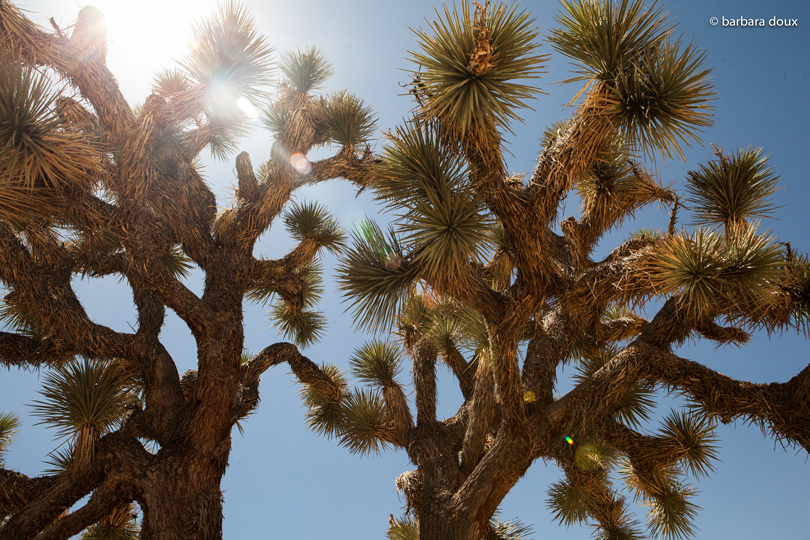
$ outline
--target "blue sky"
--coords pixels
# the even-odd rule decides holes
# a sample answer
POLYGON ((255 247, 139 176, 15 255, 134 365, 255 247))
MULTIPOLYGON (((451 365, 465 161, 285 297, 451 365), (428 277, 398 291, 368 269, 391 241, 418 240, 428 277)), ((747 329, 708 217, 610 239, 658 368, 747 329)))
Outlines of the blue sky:
MULTIPOLYGON (((748 146, 763 146, 784 188, 775 195, 779 218, 765 224, 799 251, 810 252, 810 191, 806 162, 810 148, 810 105, 806 97, 810 79, 810 4, 802 0, 770 2, 707 0, 666 4, 684 37, 706 51, 717 93, 715 125, 704 132, 702 140, 731 149, 748 146), (798 19, 798 28, 751 28, 711 26, 710 18, 798 19)), ((400 515, 402 502, 395 491, 394 478, 410 467, 403 452, 389 452, 374 458, 360 458, 307 430, 293 376, 280 368, 263 375, 261 408, 245 423, 245 436, 236 433, 225 483, 225 539, 319 538, 372 540, 384 538, 389 514, 400 515)), ((377 111, 380 128, 392 128, 413 107, 401 85, 408 82, 406 52, 416 47, 412 28, 425 27, 424 18, 433 16, 433 2, 289 0, 244 1, 277 52, 315 44, 334 63, 335 73, 327 89, 345 87, 355 92, 377 111)), ((798 538, 806 536, 806 517, 810 511, 807 489, 810 473, 806 455, 783 449, 755 427, 740 424, 720 428, 721 460, 714 475, 698 483, 698 538, 798 538)), ((107 14, 110 28, 110 67, 133 105, 145 99, 153 74, 182 54, 189 20, 207 15, 217 3, 209 0, 123 2, 111 0, 94 3, 107 14)), ((703 344, 691 345, 678 352, 731 376, 757 382, 785 381, 810 362, 808 339, 790 333, 772 336, 759 335, 749 347, 718 350, 703 344)), ((579 88, 554 83, 567 77, 568 61, 553 54, 540 85, 549 94, 540 96, 510 139, 510 167, 517 172, 532 170, 543 128, 571 113, 563 108, 579 88)), ((55 445, 52 434, 34 425, 24 404, 35 399, 41 373, 0 372, 0 411, 13 411, 23 416, 24 427, 7 459, 7 465, 32 475, 42 470, 42 459, 55 445)), ((561 476, 554 466, 536 463, 503 504, 503 518, 517 517, 535 526, 534 538, 589 539, 589 527, 562 528, 552 523, 545 502, 547 485, 561 476)), ((322 309, 331 315, 329 333, 321 343, 304 352, 316 362, 331 362, 347 368, 350 353, 365 337, 354 331, 330 276, 322 309)), ((135 318, 129 293, 111 280, 76 285, 89 313, 115 329, 126 330, 135 318)), ((327 205, 349 231, 364 215, 378 212, 368 195, 357 197, 349 184, 339 181, 298 192, 297 200, 317 200, 327 205)), ((247 304, 246 309, 246 347, 255 352, 278 340, 261 306, 247 304)), ((195 353, 189 332, 172 316, 162 334, 181 371, 193 367, 195 353)), ((50 16, 65 27, 73 21, 81 3, 64 0, 19 2, 43 25, 50 16)), ((695 147, 687 152, 688 163, 659 163, 657 172, 664 183, 681 183, 685 172, 711 157, 709 148, 695 147)), ((206 163, 207 178, 225 206, 234 177, 233 160, 206 163)), ((282 256, 292 244, 279 226, 263 236, 256 253, 270 257, 282 256)), ((533 12, 543 37, 553 25, 557 2, 531 1, 521 5, 533 12)), ((447 371, 441 367, 440 410, 452 415, 460 401, 447 371)), ((269 134, 260 130, 241 144, 257 164, 269 155, 269 134)), ((635 226, 665 226, 669 216, 655 210, 639 212, 635 226)), ((604 248, 609 249, 623 238, 626 230, 606 238, 604 248)), ((567 214, 577 213, 577 202, 569 199, 567 214)))

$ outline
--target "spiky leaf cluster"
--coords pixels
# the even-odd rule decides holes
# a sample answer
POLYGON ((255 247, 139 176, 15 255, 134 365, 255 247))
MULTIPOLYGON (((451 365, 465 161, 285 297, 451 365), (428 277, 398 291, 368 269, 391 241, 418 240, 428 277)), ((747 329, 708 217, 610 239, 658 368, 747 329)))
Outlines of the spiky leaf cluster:
POLYGON ((21 425, 19 418, 15 414, 4 412, 0 414, 0 462, 2 464, 3 456, 8 449, 12 442, 21 425))
POLYGON ((137 517, 137 513, 132 505, 126 505, 115 509, 109 516, 99 522, 91 526, 80 536, 79 540, 135 540, 139 538, 140 528, 136 521, 137 517))
POLYGON ((575 187, 581 198, 583 215, 599 232, 620 224, 637 210, 654 201, 663 202, 674 202, 674 194, 654 181, 647 173, 632 160, 632 155, 620 137, 617 139, 601 158, 592 164, 591 173, 578 180, 575 187))
MULTIPOLYGON (((287 302, 279 301, 273 304, 270 310, 269 319, 285 338, 292 339, 298 346, 307 347, 318 341, 325 333, 327 326, 327 319, 323 313, 314 309, 324 292, 322 281, 322 265, 316 260, 295 269, 297 274, 303 281, 305 286, 303 306, 294 310, 287 302)), ((275 284, 271 281, 260 281, 255 286, 246 296, 249 300, 266 300, 273 297, 275 293, 275 284)))
POLYGON ((747 148, 738 150, 729 155, 718 153, 718 159, 702 164, 697 171, 689 171, 686 189, 689 196, 687 200, 695 214, 695 224, 711 227, 721 225, 730 233, 771 215, 776 208, 771 201, 771 197, 778 189, 778 177, 768 165, 768 158, 763 155, 762 149, 747 148))
MULTIPOLYGON (((300 391, 304 404, 307 409, 306 418, 308 426, 317 433, 330 438, 340 433, 343 419, 343 404, 338 401, 332 401, 325 398, 313 388, 307 385, 303 385, 300 391)), ((342 388, 347 386, 345 377, 338 367, 332 364, 323 364, 320 369, 329 379, 342 388)))
POLYGON ((391 135, 379 173, 380 179, 375 185, 377 197, 400 212, 386 239, 375 225, 364 225, 340 268, 342 284, 352 301, 360 326, 381 324, 385 326, 393 322, 392 307, 400 305, 402 295, 411 283, 418 280, 451 280, 470 265, 481 261, 492 249, 491 232, 494 225, 481 198, 474 193, 467 180, 465 162, 449 146, 441 144, 435 131, 410 122, 391 135))
POLYGON ((435 21, 428 21, 429 30, 416 30, 420 50, 411 53, 411 60, 419 67, 414 72, 414 92, 420 104, 420 114, 423 119, 437 119, 444 131, 462 137, 469 132, 475 136, 489 133, 494 128, 508 128, 511 121, 520 119, 516 110, 527 107, 527 103, 538 91, 535 86, 518 81, 536 79, 541 72, 547 57, 537 54, 537 31, 529 15, 515 6, 509 7, 499 4, 490 11, 485 7, 477 6, 474 14, 468 0, 462 0, 459 5, 445 5, 435 21))
POLYGON ((576 81, 588 81, 594 78, 605 81, 613 79, 616 73, 649 50, 664 43, 673 31, 673 24, 668 21, 662 8, 646 7, 642 2, 625 0, 601 2, 589 2, 578 0, 562 0, 562 12, 555 17, 558 27, 551 30, 550 39, 555 49, 578 63, 576 81))
POLYGON ((715 231, 699 229, 693 234, 683 233, 668 238, 657 250, 651 260, 649 270, 658 293, 680 292, 692 311, 702 314, 734 313, 738 309, 755 307, 757 303, 768 302, 768 295, 774 291, 774 284, 778 282, 781 276, 780 268, 784 259, 781 248, 768 233, 758 234, 755 226, 729 239, 715 231))
POLYGON ((345 246, 345 237, 338 221, 332 217, 325 207, 316 203, 294 203, 285 212, 283 218, 287 230, 293 238, 299 241, 314 240, 320 246, 325 248, 335 254, 345 246))
POLYGON ((376 455, 386 448, 387 444, 382 435, 388 423, 385 405, 382 397, 377 390, 366 388, 361 388, 356 390, 345 399, 341 423, 340 444, 354 454, 367 455, 371 454, 376 455))
POLYGON ((520 521, 515 519, 511 520, 503 521, 493 519, 490 523, 491 530, 483 538, 483 540, 527 540, 533 532, 533 528, 529 525, 525 525, 520 521))
POLYGON ((329 132, 331 140, 343 147, 349 152, 353 152, 372 140, 377 128, 377 123, 372 108, 364 104, 363 100, 348 91, 341 89, 329 96, 324 109, 324 123, 329 132))
POLYGON ((32 406, 34 415, 40 418, 40 424, 57 429, 57 436, 64 439, 73 438, 85 429, 92 429, 95 433, 103 434, 115 427, 120 420, 128 388, 128 384, 122 372, 117 366, 93 359, 84 358, 80 360, 73 360, 45 375, 40 393, 42 399, 34 401, 32 406))
POLYGON ((165 248, 160 256, 160 262, 168 271, 179 278, 187 278, 191 275, 191 271, 194 267, 192 260, 185 254, 179 245, 173 245, 165 248))
POLYGON ((95 181, 89 172, 98 165, 100 157, 99 148, 96 142, 77 130, 65 125, 58 112, 59 90, 54 88, 49 79, 32 67, 23 65, 20 60, 4 54, 0 58, 0 216, 13 223, 29 218, 47 218, 60 206, 58 195, 64 190, 74 188, 89 188, 95 181))
MULTIPOLYGON (((324 291, 322 276, 323 266, 317 259, 302 265, 295 270, 296 274, 301 278, 304 284, 304 298, 303 307, 310 308, 316 305, 319 301, 324 291)), ((255 281, 252 289, 245 294, 246 299, 257 302, 263 302, 272 301, 276 292, 276 285, 272 279, 260 279, 255 281)))
POLYGON ((334 71, 330 63, 320 51, 314 47, 283 53, 280 58, 279 67, 290 87, 300 95, 309 94, 322 88, 323 84, 331 77, 334 71))
MULTIPOLYGON (((328 101, 325 96, 315 95, 334 71, 321 52, 313 47, 289 52, 282 55, 280 66, 283 75, 276 98, 265 111, 263 122, 275 135, 274 153, 285 160, 293 153, 307 153, 312 147, 327 144, 331 136, 329 124, 328 101)), ((363 116, 368 112, 360 101, 347 93, 345 104, 350 107, 336 107, 345 120, 353 120, 354 127, 345 126, 341 128, 356 136, 360 136, 357 130, 362 130, 369 117, 363 116), (357 105, 354 116, 346 111, 351 108, 351 104, 357 105)))
POLYGON ((267 96, 266 89, 272 82, 272 65, 270 61, 272 50, 266 43, 264 38, 256 32, 251 18, 246 9, 233 0, 225 3, 217 14, 209 20, 197 22, 192 29, 192 50, 180 63, 183 69, 195 82, 208 88, 215 102, 220 101, 222 105, 232 106, 238 97, 246 98, 258 105, 267 96))
POLYGON ((44 461, 48 468, 44 470, 44 474, 56 476, 64 474, 68 472, 75 461, 75 445, 70 442, 50 452, 44 461))
POLYGON ((769 322, 767 328, 782 327, 792 327, 802 332, 806 335, 810 335, 810 262, 806 255, 791 255, 786 259, 783 277, 779 287, 782 294, 778 295, 771 304, 761 311, 761 318, 769 322))
POLYGON ((397 345, 387 341, 373 340, 356 349, 349 361, 354 374, 361 382, 382 387, 394 385, 401 370, 402 359, 400 349, 397 345))
POLYGON ((713 462, 718 459, 717 439, 714 432, 714 426, 712 422, 705 414, 701 414, 697 408, 689 412, 680 411, 680 412, 673 411, 664 419, 660 432, 661 436, 677 441, 682 450, 682 456, 681 460, 692 476, 697 477, 706 476, 714 470, 713 462))
POLYGON ((193 82, 186 73, 179 69, 164 69, 157 73, 155 76, 152 88, 158 94, 166 97, 188 91, 192 87, 193 82))
POLYGON ((654 537, 670 540, 683 539, 693 536, 696 527, 694 522, 699 508, 689 500, 695 493, 693 488, 680 482, 680 471, 675 467, 663 467, 656 471, 645 471, 642 475, 631 467, 622 472, 625 478, 625 482, 635 493, 635 499, 648 507, 647 517, 648 527, 654 537))
POLYGON ((589 515, 587 500, 589 496, 588 490, 576 487, 565 481, 559 481, 552 484, 549 489, 549 494, 546 501, 547 507, 551 510, 553 519, 563 525, 568 527, 582 523, 588 519, 589 515))
POLYGON ((356 314, 354 324, 375 331, 388 328, 393 322, 397 312, 408 291, 418 275, 417 267, 407 260, 401 244, 396 235, 391 231, 386 236, 375 222, 365 221, 352 235, 352 245, 344 254, 338 266, 339 284, 356 314))
POLYGON ((594 103, 614 119, 621 134, 635 143, 647 154, 657 149, 664 157, 683 156, 682 145, 699 140, 698 132, 711 124, 711 101, 714 95, 709 78, 710 70, 703 67, 705 55, 692 45, 682 47, 680 41, 670 39, 674 27, 663 10, 654 4, 648 8, 642 0, 591 2, 581 0, 564 0, 562 13, 556 18, 561 28, 552 30, 550 38, 556 50, 573 59, 580 66, 572 81, 598 82, 592 87, 594 103))
POLYGON ((391 519, 389 528, 386 535, 389 540, 419 540, 418 524, 411 517, 405 517, 403 518, 391 519))
POLYGON ((269 319, 285 339, 292 339, 296 345, 306 348, 320 340, 326 332, 327 318, 320 312, 301 309, 292 312, 285 303, 273 304, 269 315, 269 319))

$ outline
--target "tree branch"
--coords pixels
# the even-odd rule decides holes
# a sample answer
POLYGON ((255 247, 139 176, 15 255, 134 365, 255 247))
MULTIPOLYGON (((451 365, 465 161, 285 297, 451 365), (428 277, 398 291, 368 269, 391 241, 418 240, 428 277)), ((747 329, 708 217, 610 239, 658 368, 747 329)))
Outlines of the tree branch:
POLYGON ((413 381, 416 394, 417 426, 432 424, 436 422, 436 381, 435 364, 437 356, 437 351, 434 344, 427 338, 422 338, 407 350, 413 361, 413 381))
POLYGON ((17 9, 3 1, 3 17, 13 18, 2 29, 15 29, 16 35, 1 35, 6 47, 20 54, 26 62, 36 65, 50 67, 59 72, 66 80, 70 80, 93 106, 99 119, 112 138, 119 141, 123 140, 125 131, 134 120, 134 116, 130 107, 123 96, 113 75, 106 67, 103 55, 89 54, 78 39, 70 39, 45 32, 31 22, 17 9))
POLYGON ((801 446, 810 454, 810 365, 786 383, 757 384, 738 380, 716 372, 696 362, 679 357, 667 351, 658 350, 655 360, 645 368, 645 377, 649 382, 666 384, 671 390, 688 395, 691 399, 702 404, 708 412, 719 416, 723 423, 729 423, 734 419, 740 417, 751 423, 768 426, 778 439, 786 439, 801 446))

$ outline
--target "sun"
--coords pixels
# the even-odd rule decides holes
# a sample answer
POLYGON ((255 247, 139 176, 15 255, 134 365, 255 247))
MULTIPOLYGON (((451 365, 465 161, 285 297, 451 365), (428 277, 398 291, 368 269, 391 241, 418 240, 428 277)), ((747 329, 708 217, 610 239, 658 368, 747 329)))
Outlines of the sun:
MULTIPOLYGON (((99 9, 106 20, 108 32, 108 46, 107 63, 109 68, 116 77, 126 97, 134 103, 141 102, 151 91, 151 84, 156 73, 163 69, 176 67, 176 61, 189 51, 188 41, 192 23, 206 17, 217 9, 218 0, 142 0, 136 3, 124 2, 120 0, 94 0, 90 5, 99 9)), ((80 8, 76 7, 73 14, 66 14, 67 20, 74 20, 80 8)))

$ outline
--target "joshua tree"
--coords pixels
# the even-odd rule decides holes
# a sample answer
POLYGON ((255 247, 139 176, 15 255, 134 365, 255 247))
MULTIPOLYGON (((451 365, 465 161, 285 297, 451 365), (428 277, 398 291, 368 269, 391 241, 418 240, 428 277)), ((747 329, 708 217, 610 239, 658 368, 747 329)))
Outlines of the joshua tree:
MULTIPOLYGON (((674 537, 688 534, 694 512, 681 473, 705 474, 711 467, 714 422, 742 418, 761 425, 781 441, 810 450, 809 369, 783 384, 755 385, 730 379, 672 351, 688 337, 742 345, 754 329, 807 331, 810 275, 807 259, 759 230, 759 220, 769 216, 776 178, 759 150, 717 151, 717 158, 689 174, 687 195, 697 228, 688 233, 677 225, 678 195, 655 181, 649 164, 678 157, 711 120, 712 91, 702 52, 679 42, 661 9, 634 2, 565 2, 551 44, 581 66, 571 81, 582 85, 572 117, 548 130, 532 177, 507 174, 502 137, 532 97, 544 63, 531 18, 516 8, 462 3, 439 12, 412 54, 415 117, 392 131, 380 157, 364 149, 374 130, 370 111, 351 93, 316 94, 331 70, 314 49, 282 57, 282 83, 264 118, 275 137, 268 162, 256 171, 245 153, 236 157, 237 191, 232 207, 218 213, 214 196, 195 167, 204 149, 225 158, 247 126, 236 103, 267 104, 268 48, 240 7, 228 3, 219 15, 195 28, 198 45, 175 70, 158 75, 154 93, 135 110, 125 101, 105 63, 105 39, 98 11, 85 7, 72 30, 34 27, 10 2, 0 0, 0 276, 5 289, 3 313, 10 330, 0 334, 0 361, 7 366, 54 368, 35 411, 69 443, 52 456, 53 471, 37 479, 0 469, 0 539, 66 538, 89 527, 87 536, 132 531, 133 501, 142 511, 141 538, 215 538, 221 536, 221 490, 232 428, 257 406, 259 376, 270 367, 286 362, 302 382, 312 427, 362 454, 393 446, 404 448, 417 469, 398 478, 411 515, 391 522, 391 538, 471 539, 521 536, 526 528, 494 518, 502 498, 537 459, 559 464, 566 480, 551 486, 549 502, 560 522, 592 521, 603 538, 631 538, 641 535, 613 481, 617 473, 651 510, 650 531, 674 537), (357 377, 372 388, 350 389, 339 369, 315 364, 289 343, 272 344, 253 357, 243 356, 242 301, 281 298, 271 310, 280 327, 302 347, 320 335, 325 316, 313 311, 320 289, 316 253, 345 245, 334 221, 316 204, 287 205, 296 186, 340 177, 373 191, 397 214, 388 233, 370 222, 357 233, 340 266, 340 283, 356 310, 358 325, 386 336, 359 348, 351 362, 357 377), (132 333, 117 332, 89 319, 71 287, 73 276, 118 276, 131 290, 138 317, 132 333), (594 246, 610 230, 652 202, 672 205, 671 225, 667 231, 640 231, 598 261, 594 246), (168 307, 188 325, 196 342, 198 367, 182 376, 158 336, 168 307), (664 420, 660 434, 642 428, 656 387, 684 394, 693 406, 664 420), (254 257, 256 238, 281 216, 299 245, 280 260, 254 257), (440 360, 453 371, 465 401, 453 418, 436 418, 436 367, 440 360), (572 362, 581 370, 573 390, 555 397, 556 373, 572 362), (403 353, 413 361, 414 415, 398 373, 403 353), (193 293, 181 276, 193 266, 205 275, 202 296, 193 293), (332 157, 312 163, 305 157, 312 148, 331 142, 341 149, 332 157), (576 193, 583 201, 580 217, 563 219, 562 201, 576 193)), ((0 437, 17 428, 6 419, 0 437)))
MULTIPOLYGON (((228 1, 211 20, 195 25, 196 45, 174 70, 159 74, 143 106, 134 108, 125 100, 105 63, 106 32, 101 14, 94 7, 83 8, 72 29, 41 30, 10 2, 1 0, 0 15, 0 281, 5 290, 2 313, 8 331, 0 332, 0 364, 7 367, 52 369, 35 412, 68 443, 52 455, 53 471, 36 479, 0 468, 0 539, 67 538, 87 528, 86 538, 133 536, 133 501, 142 511, 140 538, 221 538, 222 500, 220 485, 230 451, 232 427, 256 407, 261 368, 298 353, 292 345, 271 345, 257 362, 243 356, 243 299, 281 298, 272 310, 283 329, 317 337, 324 318, 312 309, 318 290, 317 252, 342 245, 340 229, 322 207, 310 203, 286 205, 297 186, 341 176, 363 182, 364 142, 374 132, 374 121, 360 100, 346 91, 320 97, 313 94, 330 74, 329 66, 315 49, 282 56, 282 77, 267 123, 276 136, 268 161, 255 172, 246 152, 236 158, 238 185, 233 205, 218 213, 216 198, 198 171, 198 157, 207 148, 217 157, 227 157, 249 124, 238 106, 266 107, 271 79, 270 49, 242 7, 228 1), (73 289, 73 277, 116 276, 130 288, 138 317, 131 332, 117 332, 89 318, 73 289), (190 328, 196 344, 197 369, 179 376, 174 360, 158 338, 168 308, 190 328), (256 238, 280 217, 299 244, 278 261, 254 256, 256 238), (332 157, 311 164, 304 156, 311 148, 329 143, 340 150, 332 157), (202 296, 194 293, 182 278, 193 267, 205 274, 202 296)), ((3 446, 15 422, 3 416, 0 435, 3 446)))
POLYGON ((336 366, 293 370, 301 377, 311 426, 357 453, 375 453, 388 446, 403 448, 417 469, 397 478, 410 516, 390 523, 389 538, 476 539, 509 535, 507 527, 491 521, 504 496, 536 460, 558 464, 566 477, 550 487, 548 503, 559 523, 592 522, 598 538, 640 538, 643 529, 630 514, 617 478, 649 509, 648 531, 657 536, 679 538, 691 534, 695 509, 683 474, 702 475, 712 470, 714 424, 739 419, 758 425, 783 443, 810 451, 810 367, 783 384, 760 385, 734 380, 672 351, 689 338, 742 346, 757 329, 809 331, 810 269, 807 259, 759 228, 759 221, 770 215, 777 180, 760 149, 715 150, 716 158, 688 174, 686 199, 696 227, 689 232, 678 226, 679 195, 656 182, 648 164, 682 156, 682 145, 699 143, 698 130, 710 124, 713 94, 703 52, 672 37, 675 30, 660 7, 645 8, 641 1, 604 2, 566 1, 550 38, 553 48, 579 65, 570 81, 581 85, 572 117, 547 130, 536 167, 529 178, 507 174, 501 136, 536 90, 529 84, 543 68, 531 19, 516 8, 463 3, 437 12, 439 18, 418 34, 411 91, 416 103, 414 118, 390 133, 388 144, 368 183, 395 216, 388 232, 371 223, 356 235, 340 266, 340 282, 361 327, 391 336, 359 347, 351 361, 355 377, 368 386, 351 390, 336 366), (640 230, 599 260, 594 253, 598 240, 650 202, 672 207, 668 231, 640 230), (436 365, 441 361, 453 372, 464 400, 454 417, 436 418, 436 365), (639 427, 649 418, 655 388, 686 396, 690 406, 665 418, 658 434, 639 427), (580 369, 573 388, 555 397, 558 370, 573 362, 580 369), (414 415, 399 375, 404 352, 413 364, 414 415), (562 201, 571 193, 582 200, 581 216, 562 219, 562 201))

